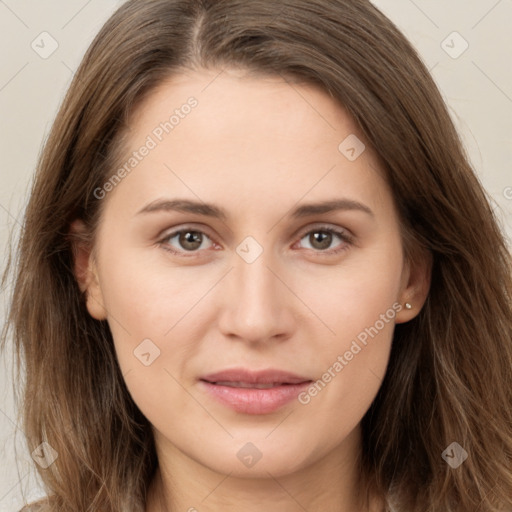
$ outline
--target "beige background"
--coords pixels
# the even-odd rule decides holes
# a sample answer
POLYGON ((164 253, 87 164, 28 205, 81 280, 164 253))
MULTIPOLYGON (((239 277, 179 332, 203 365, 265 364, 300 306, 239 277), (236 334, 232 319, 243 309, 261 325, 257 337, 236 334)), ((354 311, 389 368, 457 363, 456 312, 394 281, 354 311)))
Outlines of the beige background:
MULTIPOLYGON (((483 184, 492 197, 508 237, 512 239, 512 69, 510 56, 512 48, 512 0, 374 0, 376 4, 395 22, 418 49, 440 88, 483 184), (459 56, 467 44, 467 50, 459 56)), ((0 110, 1 114, 0 161, 0 241, 2 248, 6 247, 9 233, 17 233, 32 174, 42 142, 47 135, 58 106, 87 46, 111 12, 123 2, 111 0, 50 0, 38 3, 27 0, 0 0, 0 110), (42 58, 39 53, 52 50, 52 44, 59 46, 50 57, 42 58)), ((0 512, 13 512, 19 509, 22 502, 21 491, 30 500, 40 494, 31 459, 24 446, 22 432, 16 428, 16 411, 12 390, 11 360, 8 354, 0 360, 0 512), (16 433, 17 456, 14 451, 16 433)), ((4 293, 0 302, 0 315, 4 318, 5 298, 4 293)), ((0 256, 5 262, 5 250, 0 256)))

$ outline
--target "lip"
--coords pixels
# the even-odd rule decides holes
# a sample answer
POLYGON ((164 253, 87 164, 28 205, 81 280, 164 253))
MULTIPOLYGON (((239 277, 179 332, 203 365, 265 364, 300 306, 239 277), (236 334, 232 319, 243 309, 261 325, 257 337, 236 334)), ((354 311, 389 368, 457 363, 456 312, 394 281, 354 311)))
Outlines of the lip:
POLYGON ((275 369, 256 370, 256 371, 243 368, 234 368, 220 371, 203 376, 201 380, 212 382, 244 382, 254 384, 268 384, 272 383, 291 384, 297 384, 312 380, 307 377, 302 376, 286 371, 275 369))
POLYGON ((267 414, 275 411, 294 400, 302 390, 311 384, 312 380, 283 370, 271 369, 256 371, 240 368, 235 368, 209 374, 199 379, 199 384, 210 396, 226 406, 240 413, 253 414, 267 414), (252 385, 273 385, 273 387, 262 389, 254 387, 247 387, 252 385), (245 387, 234 386, 227 383, 241 383, 245 387))

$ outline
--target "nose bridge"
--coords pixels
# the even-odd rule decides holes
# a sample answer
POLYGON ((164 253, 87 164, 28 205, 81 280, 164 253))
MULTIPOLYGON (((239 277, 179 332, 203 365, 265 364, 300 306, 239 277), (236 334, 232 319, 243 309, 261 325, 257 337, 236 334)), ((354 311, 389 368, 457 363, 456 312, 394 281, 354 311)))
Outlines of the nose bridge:
MULTIPOLYGON (((236 294, 239 300, 237 301, 238 307, 247 315, 263 314, 268 313, 271 308, 274 312, 278 302, 276 299, 280 294, 278 287, 278 282, 274 274, 269 270, 273 265, 271 254, 271 249, 266 249, 253 261, 242 258, 241 256, 235 266, 233 278, 235 284, 236 294)), ((253 251, 254 247, 249 250, 253 251)), ((243 250, 240 246, 239 250, 243 250)))
POLYGON ((233 269, 230 273, 225 291, 221 316, 221 327, 225 334, 229 334, 250 340, 263 340, 275 335, 283 333, 291 327, 290 320, 294 318, 289 309, 291 305, 286 296, 286 288, 276 275, 279 271, 271 250, 261 247, 259 256, 256 252, 257 248, 252 240, 239 244, 233 269))
POLYGON ((256 260, 252 262, 248 262, 242 258, 236 263, 234 271, 234 278, 236 282, 237 293, 242 294, 239 296, 244 298, 244 304, 247 305, 254 301, 254 305, 262 304, 269 304, 272 295, 276 293, 276 279, 273 273, 268 269, 272 267, 272 262, 270 256, 270 249, 258 256, 256 260))

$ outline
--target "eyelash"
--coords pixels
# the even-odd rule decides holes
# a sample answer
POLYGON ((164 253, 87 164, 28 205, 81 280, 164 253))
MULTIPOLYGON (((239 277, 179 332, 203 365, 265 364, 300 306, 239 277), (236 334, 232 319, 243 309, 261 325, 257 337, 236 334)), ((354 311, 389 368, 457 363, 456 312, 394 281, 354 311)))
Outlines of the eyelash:
MULTIPOLYGON (((347 231, 325 226, 319 226, 304 233, 299 239, 299 242, 308 235, 315 233, 328 233, 336 235, 344 242, 338 249, 322 250, 309 249, 322 256, 333 256, 349 249, 353 244, 353 238, 347 231)), ((198 233, 204 235, 214 243, 217 243, 204 232, 198 229, 191 227, 186 227, 179 230, 171 232, 164 237, 159 242, 163 249, 175 255, 186 257, 196 257, 200 251, 180 251, 170 248, 168 241, 180 234, 188 232, 198 233)))

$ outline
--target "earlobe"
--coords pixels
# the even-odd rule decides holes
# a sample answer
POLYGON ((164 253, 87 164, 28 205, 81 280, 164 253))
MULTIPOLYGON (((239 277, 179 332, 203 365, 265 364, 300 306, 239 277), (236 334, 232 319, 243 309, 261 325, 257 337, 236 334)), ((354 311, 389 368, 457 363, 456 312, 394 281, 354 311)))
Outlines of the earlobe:
POLYGON ((396 317, 396 323, 404 323, 410 321, 418 315, 422 308, 427 298, 431 282, 431 276, 433 260, 430 252, 425 250, 412 261, 408 262, 406 266, 405 281, 402 287, 399 301, 402 307, 396 317))
POLYGON ((81 291, 86 297, 86 304, 89 314, 94 318, 98 320, 103 320, 107 318, 106 310, 103 304, 103 298, 98 276, 96 263, 93 256, 91 245, 86 236, 87 229, 82 220, 75 220, 70 227, 69 233, 71 240, 73 255, 73 268, 76 281, 81 291))

